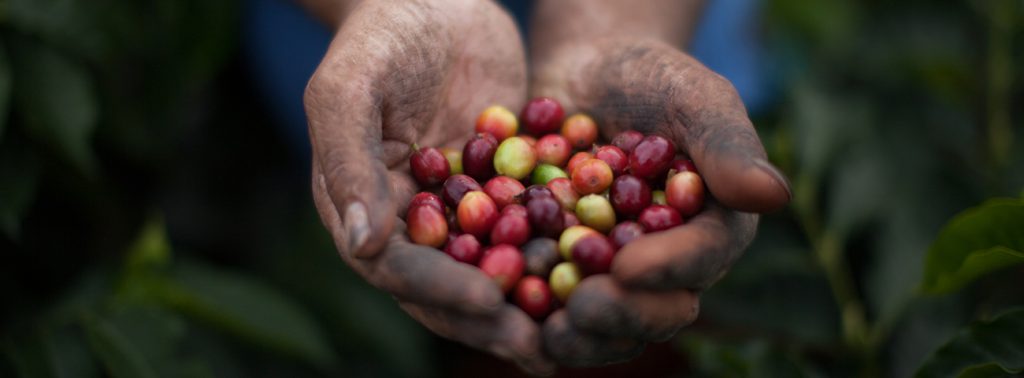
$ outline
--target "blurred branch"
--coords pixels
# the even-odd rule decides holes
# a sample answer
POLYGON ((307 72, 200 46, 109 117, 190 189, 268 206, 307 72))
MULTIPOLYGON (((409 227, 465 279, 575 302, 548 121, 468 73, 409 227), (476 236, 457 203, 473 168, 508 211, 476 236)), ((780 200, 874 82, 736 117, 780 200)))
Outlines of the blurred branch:
POLYGON ((1010 112, 1010 91, 1013 80, 1012 45, 1013 18, 1015 14, 1016 2, 1010 1, 998 1, 989 3, 988 10, 989 26, 987 64, 987 130, 989 155, 993 169, 991 173, 993 189, 998 193, 1002 190, 1003 175, 999 173, 1005 166, 1012 147, 1013 135, 1010 112))
POLYGON ((842 242, 835 232, 822 226, 823 222, 818 205, 817 179, 808 175, 803 175, 797 180, 795 191, 797 217, 811 244, 817 261, 822 269, 838 306, 841 318, 843 339, 847 347, 853 350, 863 358, 864 363, 862 373, 866 376, 873 376, 877 371, 875 343, 868 343, 870 331, 867 323, 864 306, 855 288, 852 274, 845 260, 842 242))

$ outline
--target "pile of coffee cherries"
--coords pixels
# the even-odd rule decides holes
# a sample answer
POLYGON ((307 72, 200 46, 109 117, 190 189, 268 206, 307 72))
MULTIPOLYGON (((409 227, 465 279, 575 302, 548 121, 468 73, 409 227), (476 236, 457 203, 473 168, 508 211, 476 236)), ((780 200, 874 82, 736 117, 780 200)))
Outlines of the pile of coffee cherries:
POLYGON ((616 136, 608 145, 597 145, 598 127, 588 115, 578 113, 565 119, 562 105, 550 98, 536 98, 527 103, 518 118, 505 107, 492 106, 483 111, 474 125, 477 133, 461 149, 416 147, 410 159, 411 172, 423 190, 410 203, 406 217, 409 239, 418 244, 439 248, 455 260, 478 267, 510 295, 510 300, 539 321, 567 301, 576 285, 584 276, 608 273, 617 250, 642 235, 676 227, 701 210, 704 200, 704 185, 691 160, 678 154, 674 145, 664 137, 627 131, 616 136), (527 133, 518 135, 520 122, 527 133))

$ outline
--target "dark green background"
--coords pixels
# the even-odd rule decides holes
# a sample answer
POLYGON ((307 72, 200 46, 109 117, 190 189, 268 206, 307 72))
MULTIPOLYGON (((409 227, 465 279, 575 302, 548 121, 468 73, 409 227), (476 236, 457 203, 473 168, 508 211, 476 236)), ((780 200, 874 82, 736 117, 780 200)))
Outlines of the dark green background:
MULTIPOLYGON (((388 296, 367 286, 340 262, 310 203, 306 164, 286 149, 247 76, 239 52, 239 3, 203 0, 5 0, 0 3, 0 350, 0 376, 50 377, 141 376, 446 376, 515 375, 515 368, 433 336, 402 313, 388 296)), ((756 241, 730 274, 703 296, 701 318, 672 341, 654 346, 637 363, 604 371, 563 371, 566 375, 831 376, 996 376, 1024 370, 1024 313, 1011 309, 1024 303, 1022 189, 1024 185, 1024 4, 1020 1, 816 1, 768 0, 762 26, 772 75, 782 90, 770 111, 754 120, 772 159, 791 176, 795 200, 786 210, 764 217, 756 241), (937 277, 966 266, 975 271, 941 285, 937 277), (958 213, 994 197, 1006 197, 965 214, 940 231, 958 213)))

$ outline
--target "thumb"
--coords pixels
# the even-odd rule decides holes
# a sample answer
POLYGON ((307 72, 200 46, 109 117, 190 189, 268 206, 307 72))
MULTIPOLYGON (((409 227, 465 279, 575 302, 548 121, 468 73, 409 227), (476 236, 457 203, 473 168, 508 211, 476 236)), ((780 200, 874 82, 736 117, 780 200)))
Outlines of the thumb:
POLYGON ((766 153, 737 92, 727 80, 707 71, 708 75, 703 81, 699 92, 704 95, 691 97, 683 100, 680 123, 684 124, 681 143, 696 165, 711 193, 725 206, 742 211, 762 213, 778 210, 787 204, 792 196, 788 181, 783 174, 766 160, 766 153))
POLYGON ((645 134, 659 134, 671 140, 690 155, 714 197, 727 207, 748 212, 764 213, 777 210, 790 201, 791 193, 785 177, 766 160, 766 154, 736 89, 726 79, 709 70, 693 58, 671 46, 660 43, 611 40, 605 41, 600 52, 578 52, 585 63, 571 81, 569 106, 574 105, 593 115, 601 126, 604 136, 611 136, 627 129, 633 129, 645 134))
POLYGON ((343 235, 334 235, 338 247, 351 256, 362 258, 373 257, 386 245, 395 221, 397 209, 389 181, 388 169, 382 159, 383 154, 380 109, 366 82, 338 75, 322 75, 318 70, 307 87, 304 99, 313 151, 314 169, 314 183, 327 191, 330 201, 342 222, 343 235))

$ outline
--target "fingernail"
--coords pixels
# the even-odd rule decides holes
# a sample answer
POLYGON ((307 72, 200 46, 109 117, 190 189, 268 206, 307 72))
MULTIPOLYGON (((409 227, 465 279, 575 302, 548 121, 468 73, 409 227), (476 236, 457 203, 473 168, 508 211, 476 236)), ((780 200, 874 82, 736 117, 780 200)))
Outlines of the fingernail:
POLYGON ((786 193, 789 200, 792 200, 792 194, 789 182, 785 175, 784 175, 774 166, 763 159, 759 158, 754 159, 754 163, 759 169, 773 177, 773 178, 782 188, 786 193))
POLYGON ((544 377, 553 375, 555 371, 554 367, 547 363, 541 361, 531 360, 519 361, 516 362, 522 369, 526 371, 530 374, 536 376, 544 376, 544 377))
POLYGON ((349 253, 354 256, 358 256, 358 251, 364 246, 368 239, 370 233, 366 208, 361 202, 352 202, 348 207, 345 213, 344 222, 349 242, 349 253))
POLYGON ((509 360, 513 359, 514 356, 511 348, 507 346, 498 344, 499 345, 493 345, 490 349, 491 353, 503 359, 509 360))
POLYGON ((481 314, 491 314, 496 312, 502 308, 503 300, 498 301, 492 300, 488 298, 475 303, 476 310, 481 314))

